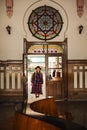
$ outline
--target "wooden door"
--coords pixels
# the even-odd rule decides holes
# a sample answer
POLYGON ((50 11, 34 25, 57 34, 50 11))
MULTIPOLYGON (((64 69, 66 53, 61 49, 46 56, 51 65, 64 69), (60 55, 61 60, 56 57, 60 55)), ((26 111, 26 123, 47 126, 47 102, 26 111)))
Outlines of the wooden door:
POLYGON ((55 98, 56 100, 60 99, 64 97, 64 91, 62 83, 63 85, 63 71, 62 73, 63 69, 63 56, 61 55, 57 55, 59 54, 55 55, 57 54, 53 55, 48 55, 47 58, 47 74, 46 83, 47 97, 51 97, 50 96, 55 98))
MULTIPOLYGON (((26 40, 24 40, 24 53, 26 53, 28 55, 38 56, 43 55, 45 56, 45 65, 44 70, 45 68, 46 88, 46 96, 49 97, 51 96, 55 98, 55 100, 62 99, 64 99, 68 97, 68 93, 67 89, 68 91, 67 80, 67 39, 66 39, 62 42, 39 42, 41 43, 37 42, 29 42, 26 40), (57 71, 55 72, 56 76, 54 78, 53 76, 53 71, 57 71)), ((26 67, 27 69, 27 66, 26 67)))

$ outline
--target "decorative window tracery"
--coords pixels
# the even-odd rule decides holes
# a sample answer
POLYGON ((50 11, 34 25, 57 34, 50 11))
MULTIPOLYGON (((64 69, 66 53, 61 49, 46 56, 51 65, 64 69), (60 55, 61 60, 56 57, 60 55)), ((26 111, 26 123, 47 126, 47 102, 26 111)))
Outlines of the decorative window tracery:
POLYGON ((33 45, 28 49, 28 53, 63 53, 63 51, 64 51, 62 46, 56 45, 33 45))
POLYGON ((46 6, 43 6, 39 7, 32 11, 32 12, 28 20, 28 25, 29 29, 33 36, 39 39, 43 40, 47 41, 45 40, 50 40, 54 38, 60 34, 58 33, 60 33, 63 26, 63 21, 61 15, 60 15, 59 11, 52 7, 48 6, 44 5, 46 6))

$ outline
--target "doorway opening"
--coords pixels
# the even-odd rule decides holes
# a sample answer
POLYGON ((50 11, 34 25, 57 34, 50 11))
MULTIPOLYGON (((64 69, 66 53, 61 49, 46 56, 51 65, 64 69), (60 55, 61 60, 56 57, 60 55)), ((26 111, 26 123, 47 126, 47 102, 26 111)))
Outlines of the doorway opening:
POLYGON ((27 79, 27 84, 28 90, 26 91, 28 96, 28 100, 29 102, 33 101, 32 102, 37 100, 40 99, 52 96, 55 100, 59 100, 64 99, 68 97, 68 93, 67 76, 67 39, 64 40, 66 41, 60 42, 49 42, 45 43, 43 42, 41 43, 37 42, 28 42, 25 38, 24 43, 24 55, 23 59, 24 69, 24 75, 27 79), (44 82, 42 87, 43 95, 40 95, 40 97, 36 99, 34 94, 31 94, 31 77, 34 71, 36 66, 40 66, 43 74, 44 82), (53 72, 55 71, 55 73, 53 76, 53 72))
POLYGON ((40 95, 39 99, 45 98, 46 96, 46 86, 45 82, 46 84, 45 77, 45 55, 28 55, 27 58, 27 70, 28 84, 28 102, 32 102, 33 101, 38 100, 35 96, 35 94, 31 94, 32 85, 31 84, 31 79, 32 75, 35 71, 35 67, 38 66, 42 67, 41 68, 41 71, 43 75, 43 79, 42 90, 42 95, 40 95))

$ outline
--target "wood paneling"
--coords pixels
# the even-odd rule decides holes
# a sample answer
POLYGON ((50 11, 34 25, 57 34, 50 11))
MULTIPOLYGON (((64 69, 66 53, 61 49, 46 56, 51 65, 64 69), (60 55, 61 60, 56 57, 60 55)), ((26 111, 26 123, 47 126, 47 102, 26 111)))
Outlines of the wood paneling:
POLYGON ((47 87, 46 85, 47 95, 48 97, 51 96, 55 98, 55 100, 61 99, 64 98, 64 92, 62 84, 62 80, 56 81, 52 81, 54 80, 50 81, 47 81, 47 87))
MULTIPOLYGON (((27 92, 28 92, 27 88, 25 84, 26 81, 23 80, 23 65, 22 61, 16 61, 12 60, 10 61, 0 61, 0 101, 11 101, 22 100, 25 98, 23 97, 24 95, 27 100, 27 92), (23 86, 24 84, 24 88, 23 86)), ((67 76, 68 74, 68 99, 78 99, 82 100, 87 99, 87 60, 68 60, 67 65, 68 63, 68 67, 67 72, 69 72, 65 75, 64 76, 67 82, 67 76)), ((54 81, 52 82, 51 80, 50 82, 46 84, 47 90, 46 88, 47 94, 47 96, 53 96, 56 100, 64 97, 64 95, 67 95, 67 91, 65 91, 65 87, 67 90, 67 84, 64 79, 63 81, 64 81, 63 85, 60 80, 59 82, 54 81), (55 82, 55 84, 53 83, 55 82)))
POLYGON ((0 61, 0 101, 10 101, 23 100, 23 65, 22 61, 16 61, 13 60, 9 61, 0 61))
POLYGON ((83 100, 87 99, 87 60, 69 60, 68 63, 68 98, 71 99, 78 99, 82 100, 83 98, 83 100))

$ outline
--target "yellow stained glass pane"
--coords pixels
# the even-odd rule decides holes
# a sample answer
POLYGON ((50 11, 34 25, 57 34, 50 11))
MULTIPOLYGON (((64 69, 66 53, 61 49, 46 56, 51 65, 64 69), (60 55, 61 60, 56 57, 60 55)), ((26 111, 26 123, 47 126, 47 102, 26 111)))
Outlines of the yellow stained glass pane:
POLYGON ((28 53, 47 53, 47 49, 48 49, 48 53, 63 53, 63 48, 59 45, 33 45, 28 49, 28 53), (48 47, 47 48, 47 46, 48 46, 48 47))

